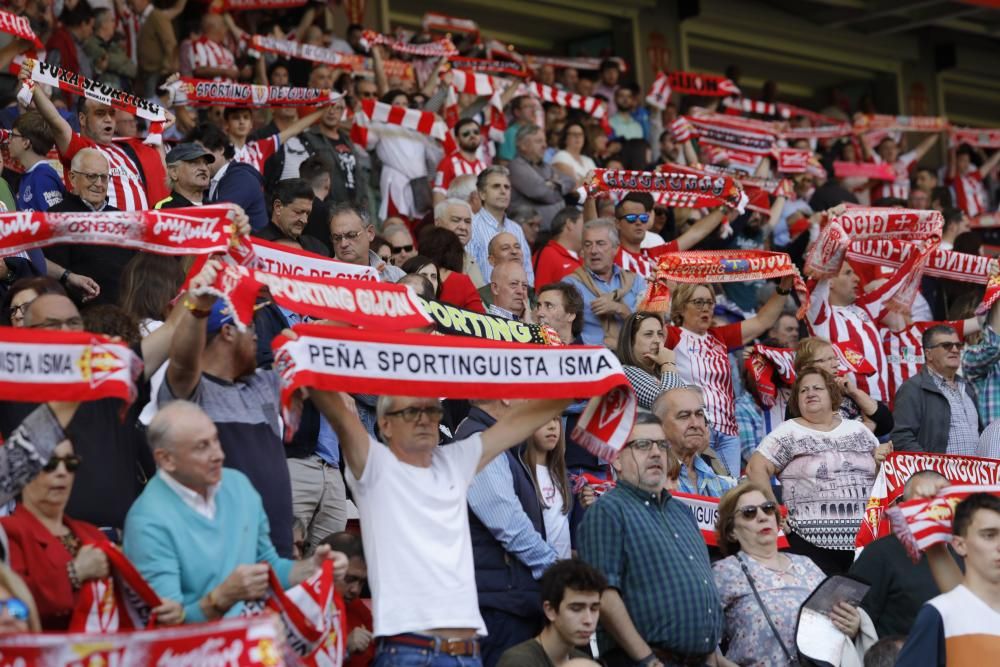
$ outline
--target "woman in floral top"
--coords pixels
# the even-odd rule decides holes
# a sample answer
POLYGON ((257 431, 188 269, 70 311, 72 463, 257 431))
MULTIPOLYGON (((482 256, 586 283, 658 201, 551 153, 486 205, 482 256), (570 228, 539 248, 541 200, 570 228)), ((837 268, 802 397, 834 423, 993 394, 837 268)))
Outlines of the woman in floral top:
MULTIPOLYGON (((781 520, 777 506, 756 483, 744 482, 726 493, 720 500, 716 528, 719 548, 726 557, 713 565, 715 582, 722 601, 724 616, 723 645, 727 647, 724 665, 777 667, 791 664, 782 647, 782 643, 792 656, 796 655, 795 633, 799 609, 810 594, 825 578, 824 574, 808 557, 778 552, 777 537, 781 520), (766 609, 781 636, 781 644, 774 634, 751 588, 748 577, 752 579, 766 609)), ((831 620, 836 627, 850 637, 856 636, 862 622, 858 610, 844 602, 833 609, 831 620)))

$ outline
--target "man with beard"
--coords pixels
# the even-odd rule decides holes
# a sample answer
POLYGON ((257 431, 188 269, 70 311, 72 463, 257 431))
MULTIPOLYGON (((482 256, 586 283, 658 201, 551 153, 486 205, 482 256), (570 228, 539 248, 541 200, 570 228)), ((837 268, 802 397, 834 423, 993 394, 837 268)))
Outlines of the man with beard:
POLYGON ((215 162, 215 156, 201 145, 194 143, 182 143, 173 148, 166 158, 168 182, 171 187, 170 196, 158 202, 154 208, 165 209, 198 206, 203 204, 212 176, 211 164, 215 162))
POLYGON ((458 151, 443 158, 437 168, 434 182, 433 199, 435 206, 447 197, 447 191, 452 181, 458 176, 469 175, 478 176, 488 165, 488 161, 479 153, 482 141, 480 124, 472 118, 460 119, 454 128, 454 133, 457 140, 458 151))

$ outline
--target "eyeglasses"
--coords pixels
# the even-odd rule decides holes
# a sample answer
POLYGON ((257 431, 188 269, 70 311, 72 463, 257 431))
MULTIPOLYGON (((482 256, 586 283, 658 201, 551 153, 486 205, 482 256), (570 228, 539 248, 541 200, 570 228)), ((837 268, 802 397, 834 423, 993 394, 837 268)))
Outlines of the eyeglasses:
POLYGON ((92 184, 98 181, 105 184, 109 182, 110 176, 109 174, 88 173, 72 170, 71 173, 84 177, 87 181, 87 182, 92 184))
POLYGON ((404 422, 413 423, 417 421, 421 415, 425 415, 429 421, 436 422, 441 420, 444 412, 441 406, 410 407, 385 413, 386 417, 394 417, 398 416, 402 418, 404 422))
POLYGON ((391 246, 392 255, 396 255, 405 252, 409 252, 413 251, 414 247, 411 243, 410 245, 398 246, 391 246))
POLYGON ((620 220, 621 219, 629 223, 633 223, 637 222, 646 223, 651 219, 649 214, 644 213, 642 214, 629 214, 621 216, 620 220))
POLYGON ((14 138, 21 139, 25 138, 24 135, 11 131, 10 134, 10 138, 14 138))
POLYGON ((78 455, 74 454, 61 457, 55 456, 51 457, 42 468, 43 472, 51 473, 55 471, 60 463, 64 463, 67 472, 73 473, 79 468, 82 462, 82 457, 78 455))
POLYGON ((965 343, 961 342, 944 342, 929 346, 925 349, 943 348, 948 351, 963 351, 965 343))
POLYGON ((756 518, 759 509, 766 516, 773 516, 777 510, 777 504, 772 501, 768 501, 756 506, 752 505, 744 506, 737 509, 744 519, 751 520, 756 518))
POLYGON ((360 236, 362 232, 360 231, 353 231, 342 234, 331 234, 331 239, 335 245, 341 242, 346 239, 352 241, 356 240, 360 236))
POLYGON ((658 447, 661 451, 666 452, 670 450, 670 445, 668 441, 664 439, 635 439, 637 440, 628 441, 626 445, 639 451, 650 451, 654 446, 658 447))
POLYGON ((29 620, 29 609, 26 603, 17 597, 12 597, 5 600, 0 601, 0 610, 5 611, 8 616, 15 620, 25 622, 29 620))
POLYGON ((708 308, 714 308, 715 304, 715 301, 711 299, 693 299, 688 301, 688 305, 691 305, 700 310, 708 308))
POLYGON ((77 316, 66 319, 47 319, 41 322, 29 325, 27 328, 36 329, 41 329, 58 330, 62 329, 78 331, 83 330, 84 324, 81 317, 77 316))
POLYGON ((8 311, 10 318, 13 319, 19 316, 23 318, 25 312, 28 306, 29 307, 31 302, 26 302, 19 305, 10 307, 8 311))

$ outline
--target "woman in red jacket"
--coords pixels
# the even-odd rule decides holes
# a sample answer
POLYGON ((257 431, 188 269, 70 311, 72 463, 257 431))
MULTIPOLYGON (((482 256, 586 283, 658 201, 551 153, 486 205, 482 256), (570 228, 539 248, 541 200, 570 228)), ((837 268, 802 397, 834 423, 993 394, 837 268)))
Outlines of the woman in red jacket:
POLYGON ((72 488, 75 472, 83 461, 74 452, 71 442, 65 439, 57 447, 42 472, 23 489, 20 503, 13 514, 0 520, 9 540, 9 563, 12 569, 24 579, 36 602, 43 630, 67 630, 82 584, 88 580, 108 577, 109 565, 106 554, 94 545, 108 541, 94 525, 70 519, 64 513, 72 488))

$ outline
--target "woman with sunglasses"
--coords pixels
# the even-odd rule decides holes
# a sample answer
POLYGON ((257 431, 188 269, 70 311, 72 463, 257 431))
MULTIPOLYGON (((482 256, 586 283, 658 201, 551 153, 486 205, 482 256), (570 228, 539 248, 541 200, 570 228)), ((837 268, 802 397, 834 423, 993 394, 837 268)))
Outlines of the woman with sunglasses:
POLYGON ((657 397, 664 392, 684 385, 677 373, 674 351, 666 347, 663 320, 658 313, 641 311, 631 314, 624 322, 620 334, 616 352, 625 373, 634 390, 640 407, 650 410, 657 397))
MULTIPOLYGON (((715 583, 720 595, 724 614, 723 643, 728 647, 725 656, 729 663, 744 667, 752 665, 771 667, 790 665, 796 653, 795 634, 799 609, 810 594, 825 578, 823 572, 806 556, 778 552, 777 533, 782 526, 782 519, 776 503, 769 496, 769 488, 745 481, 722 496, 719 502, 716 531, 720 551, 726 557, 713 565, 715 583)), ((857 635, 861 622, 859 610, 845 603, 840 603, 834 609, 830 620, 849 638, 857 635)))
POLYGON ((38 605, 43 628, 47 631, 67 629, 82 585, 88 580, 104 578, 110 573, 107 556, 96 545, 108 541, 94 525, 72 519, 63 513, 72 490, 75 472, 82 462, 68 439, 58 445, 40 474, 24 487, 20 502, 12 515, 0 521, 8 536, 10 565, 26 582, 38 605))
POLYGON ((876 474, 875 450, 880 445, 872 432, 858 421, 844 419, 836 410, 842 399, 841 389, 832 374, 817 366, 810 366, 801 370, 793 386, 788 408, 800 416, 785 421, 763 439, 747 465, 748 478, 770 494, 770 479, 776 474, 781 483, 783 501, 788 508, 789 542, 793 552, 808 556, 827 574, 843 574, 854 560, 854 541, 876 474))
POLYGON ((11 634, 21 634, 27 632, 41 632, 42 628, 32 595, 22 579, 7 566, 0 562, 0 635, 11 634))
POLYGON ((679 284, 671 295, 670 320, 666 333, 666 346, 675 351, 678 374, 684 383, 699 386, 704 394, 706 414, 712 430, 713 447, 734 478, 740 477, 741 448, 735 414, 736 400, 729 354, 764 334, 780 317, 793 284, 791 276, 782 279, 775 293, 757 312, 756 316, 731 324, 717 327, 713 326, 715 298, 712 288, 705 284, 679 284))

